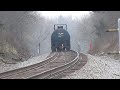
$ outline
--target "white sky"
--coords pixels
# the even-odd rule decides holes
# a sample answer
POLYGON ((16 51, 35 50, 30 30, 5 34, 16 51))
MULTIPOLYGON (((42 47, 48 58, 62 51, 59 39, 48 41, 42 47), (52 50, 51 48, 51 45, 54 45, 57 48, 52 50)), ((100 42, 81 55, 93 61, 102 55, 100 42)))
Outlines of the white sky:
POLYGON ((80 18, 82 16, 90 13, 90 11, 38 11, 38 13, 40 13, 44 16, 48 18, 55 18, 61 15, 66 17, 67 16, 72 16, 73 19, 77 17, 78 18, 80 18))

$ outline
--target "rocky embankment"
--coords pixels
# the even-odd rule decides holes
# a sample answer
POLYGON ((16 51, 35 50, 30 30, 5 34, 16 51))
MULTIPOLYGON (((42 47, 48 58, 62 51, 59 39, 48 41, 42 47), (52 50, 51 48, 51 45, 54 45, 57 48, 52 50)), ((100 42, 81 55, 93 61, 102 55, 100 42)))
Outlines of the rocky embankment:
POLYGON ((75 72, 61 79, 120 79, 120 59, 118 59, 116 60, 107 56, 98 56, 86 55, 88 56, 88 60, 85 66, 83 66, 83 68, 79 70, 78 70, 75 72))

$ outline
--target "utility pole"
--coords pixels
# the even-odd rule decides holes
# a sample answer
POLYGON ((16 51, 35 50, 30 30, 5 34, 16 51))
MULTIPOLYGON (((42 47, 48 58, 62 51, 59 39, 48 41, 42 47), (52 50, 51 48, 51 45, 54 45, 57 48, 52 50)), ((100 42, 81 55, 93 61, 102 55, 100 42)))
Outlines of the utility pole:
POLYGON ((118 25, 119 37, 119 55, 120 53, 120 17, 118 20, 118 25))
POLYGON ((40 53, 40 42, 39 44, 39 55, 40 53))

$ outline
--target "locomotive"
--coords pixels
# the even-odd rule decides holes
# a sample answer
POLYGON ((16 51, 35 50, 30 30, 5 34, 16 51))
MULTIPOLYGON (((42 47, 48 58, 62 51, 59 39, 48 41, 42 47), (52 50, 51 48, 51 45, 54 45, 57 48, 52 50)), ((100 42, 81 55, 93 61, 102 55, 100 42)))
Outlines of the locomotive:
POLYGON ((65 24, 55 24, 54 27, 54 31, 51 36, 51 48, 52 52, 56 52, 59 51, 57 52, 64 51, 69 51, 71 47, 70 44, 70 36, 67 30, 67 25, 65 24), (65 25, 66 29, 66 30, 63 28, 65 25), (56 28, 57 25, 57 30, 56 28))

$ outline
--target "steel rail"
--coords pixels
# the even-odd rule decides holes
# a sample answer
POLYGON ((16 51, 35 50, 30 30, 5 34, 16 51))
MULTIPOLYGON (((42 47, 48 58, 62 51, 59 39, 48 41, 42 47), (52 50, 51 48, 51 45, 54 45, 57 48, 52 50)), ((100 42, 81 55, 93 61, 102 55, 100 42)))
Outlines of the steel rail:
MULTIPOLYGON (((41 73, 36 74, 32 76, 25 78, 28 79, 35 79, 39 78, 40 79, 44 79, 51 76, 55 74, 63 71, 71 67, 75 64, 76 64, 77 61, 78 63, 79 57, 79 53, 77 51, 77 55, 74 60, 73 60, 68 63, 55 68, 53 68, 49 70, 47 70, 41 73)), ((74 52, 75 52, 75 51, 74 50, 74 52)))
POLYGON ((49 63, 55 60, 56 56, 57 57, 58 53, 57 54, 57 56, 56 54, 55 52, 52 56, 47 58, 43 61, 39 63, 25 67, 19 68, 20 69, 11 70, 6 72, 0 73, 0 79, 14 75, 24 72, 28 71, 35 68, 40 67, 49 63), (53 60, 53 58, 54 58, 54 59, 53 60), (52 60, 51 61, 51 59, 52 59, 52 60))

